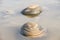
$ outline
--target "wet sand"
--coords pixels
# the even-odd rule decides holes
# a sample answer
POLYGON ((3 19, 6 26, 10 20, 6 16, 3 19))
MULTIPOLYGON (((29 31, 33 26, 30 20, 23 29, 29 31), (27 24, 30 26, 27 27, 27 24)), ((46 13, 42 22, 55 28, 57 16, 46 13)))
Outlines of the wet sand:
POLYGON ((2 40, 40 40, 41 39, 41 40, 60 40, 60 1, 59 0, 2 0, 0 5, 0 32, 2 37, 2 40), (21 12, 23 9, 30 5, 28 5, 33 3, 33 4, 39 4, 43 8, 43 12, 40 15, 33 19, 35 21, 40 24, 42 27, 46 28, 49 31, 47 32, 48 33, 46 37, 42 37, 42 38, 30 39, 30 38, 25 37, 20 34, 20 29, 24 23, 25 23, 31 20, 32 20, 31 18, 27 18, 27 17, 25 17, 24 15, 21 14, 21 12), (7 12, 6 10, 12 10, 7 12), (35 19, 35 20, 34 19, 35 19))

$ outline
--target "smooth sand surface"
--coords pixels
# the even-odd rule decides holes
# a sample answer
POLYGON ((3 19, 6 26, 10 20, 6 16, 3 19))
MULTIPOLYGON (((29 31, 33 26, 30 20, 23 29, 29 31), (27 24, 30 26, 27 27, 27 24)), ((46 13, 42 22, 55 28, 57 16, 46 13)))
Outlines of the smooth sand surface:
POLYGON ((60 40, 60 1, 58 0, 0 0, 0 31, 1 37, 0 35, 1 40, 41 40, 39 39, 44 40, 60 40), (25 37, 20 34, 20 29, 24 23, 28 22, 29 21, 34 21, 40 24, 42 27, 47 28, 48 32, 46 33, 48 33, 46 37, 39 38, 35 38, 35 39, 25 37), (28 18, 20 13, 23 9, 30 5, 31 4, 37 4, 41 6, 43 9, 43 13, 42 11, 41 15, 37 16, 39 17, 34 18, 30 19, 32 18, 28 18))

